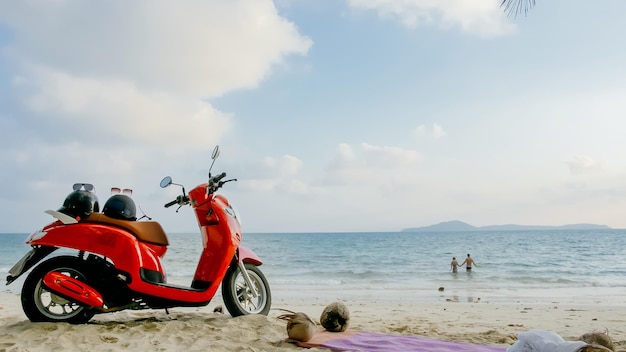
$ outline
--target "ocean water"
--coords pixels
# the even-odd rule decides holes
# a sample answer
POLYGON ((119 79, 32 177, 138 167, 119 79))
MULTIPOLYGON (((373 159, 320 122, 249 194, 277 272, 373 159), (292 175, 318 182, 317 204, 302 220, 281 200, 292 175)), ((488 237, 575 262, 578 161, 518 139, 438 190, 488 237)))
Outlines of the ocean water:
MULTIPOLYGON (((465 232, 417 233, 392 232, 384 233, 282 233, 244 234, 243 244, 257 253, 264 262, 261 268, 268 279, 274 299, 319 300, 323 302, 339 300, 439 302, 446 301, 465 302, 603 304, 626 305, 626 230, 555 230, 549 231, 465 232), (449 270, 453 255, 461 263, 469 252, 477 262, 472 273, 466 273, 463 267, 455 275, 449 270)), ((163 261, 170 283, 190 284, 201 249, 199 233, 169 234, 171 244, 163 261)), ((29 248, 24 242, 27 234, 0 234, 0 276, 6 277, 8 270, 29 248)), ((19 292, 23 278, 8 286, 4 290, 19 292)))

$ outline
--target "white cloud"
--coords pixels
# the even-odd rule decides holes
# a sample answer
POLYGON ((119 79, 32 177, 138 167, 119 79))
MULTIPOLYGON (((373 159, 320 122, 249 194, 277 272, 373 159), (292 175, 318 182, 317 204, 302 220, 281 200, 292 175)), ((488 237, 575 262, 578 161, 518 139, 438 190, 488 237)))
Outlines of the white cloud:
POLYGON ((7 50, 15 60, 35 60, 61 71, 66 71, 82 77, 123 79, 130 81, 140 89, 172 91, 198 96, 218 96, 235 89, 254 87, 268 74, 273 64, 281 63, 286 54, 306 54, 312 41, 300 35, 292 23, 279 16, 272 2, 267 0, 247 0, 212 2, 196 0, 179 1, 174 3, 165 1, 111 1, 95 3, 70 0, 60 1, 38 2, 34 6, 26 2, 1 2, 0 7, 0 21, 7 22, 16 33, 15 40, 7 50))
POLYGON ((419 125, 419 126, 412 130, 411 133, 413 136, 420 137, 425 135, 426 133, 426 129, 424 125, 419 125))
POLYGON ((281 157, 266 157, 256 162, 249 164, 246 168, 247 172, 254 178, 263 179, 273 179, 295 176, 302 167, 302 161, 296 157, 291 155, 285 155, 281 157))
POLYGON ((434 124, 433 127, 433 136, 436 138, 442 138, 446 136, 447 134, 444 130, 442 126, 437 124, 434 124))
POLYGON ((327 169, 331 172, 335 172, 336 170, 359 169, 364 168, 364 164, 362 158, 359 157, 358 158, 353 149, 350 145, 345 143, 340 143, 337 148, 336 153, 328 164, 327 169))
POLYGON ((21 78, 15 88, 19 90, 32 92, 22 98, 25 109, 34 113, 32 118, 39 121, 42 126, 49 124, 65 126, 64 131, 95 131, 88 134, 75 133, 70 137, 92 146, 98 143, 98 138, 94 139, 94 135, 100 135, 103 141, 108 141, 112 138, 123 143, 140 143, 152 145, 167 146, 206 147, 206 139, 216 141, 229 128, 231 117, 216 110, 207 102, 178 95, 159 92, 142 91, 128 81, 86 78, 82 78, 38 66, 28 71, 28 78, 21 78))
POLYGON ((361 147, 364 152, 367 163, 369 165, 381 167, 387 166, 396 167, 403 167, 414 164, 419 160, 420 156, 416 151, 403 149, 398 147, 380 146, 376 146, 365 143, 361 143, 361 147))
POLYGON ((241 187, 246 190, 251 191, 264 193, 262 192, 270 192, 275 189, 278 184, 281 181, 277 179, 248 179, 241 181, 241 187))
POLYGON ((304 195, 310 194, 313 191, 305 181, 299 179, 299 173, 304 163, 297 157, 290 155, 285 155, 281 157, 265 157, 258 161, 247 165, 244 172, 246 178, 241 183, 242 188, 250 191, 263 193, 276 192, 283 194, 304 195))
POLYGON ((515 29, 514 25, 506 22, 506 18, 497 1, 489 0, 370 0, 348 0, 348 4, 355 9, 372 10, 377 12, 383 18, 390 18, 398 21, 407 27, 414 27, 422 25, 433 25, 446 28, 453 27, 459 27, 465 32, 482 36, 496 36, 509 34, 515 29))
POLYGON ((0 2, 0 20, 15 34, 2 52, 19 71, 14 72, 15 101, 22 103, 12 115, 21 117, 18 128, 30 120, 34 124, 72 131, 79 125, 97 132, 102 138, 162 145, 206 146, 208 140, 214 143, 230 128, 230 116, 214 109, 205 99, 223 95, 233 90, 254 87, 269 74, 273 65, 281 63, 287 55, 306 53, 313 42, 299 34, 295 25, 280 16, 270 0, 241 0, 216 3, 192 0, 173 3, 160 1, 110 1, 99 3, 65 0, 48 2, 0 2))
POLYGON ((283 194, 304 195, 330 194, 329 188, 339 187, 358 190, 358 192, 364 192, 379 183, 387 183, 394 180, 403 183, 411 178, 406 175, 411 173, 420 158, 416 151, 404 149, 398 147, 378 146, 362 142, 355 151, 349 144, 342 143, 338 145, 336 153, 321 174, 306 174, 300 173, 303 164, 301 160, 291 155, 286 155, 280 158, 266 157, 259 161, 246 167, 247 180, 241 184, 247 189, 264 192, 278 192, 283 194))
POLYGON ((597 171, 602 168, 601 164, 590 157, 585 155, 578 155, 574 157, 574 159, 566 162, 569 168, 571 173, 577 175, 584 174, 597 171))
POLYGON ((302 181, 298 180, 291 180, 279 183, 276 188, 280 192, 298 195, 307 195, 311 193, 311 187, 306 183, 302 181))
POLYGON ((411 131, 411 134, 416 137, 430 136, 436 139, 445 137, 447 134, 441 125, 434 123, 430 129, 424 125, 420 125, 411 131))
POLYGON ((349 159, 354 157, 354 154, 351 147, 348 144, 342 143, 338 145, 338 157, 341 159, 349 159))
POLYGON ((385 182, 389 181, 389 177, 394 177, 412 171, 421 158, 420 154, 416 151, 396 147, 371 145, 367 143, 361 143, 356 150, 348 144, 340 144, 335 155, 327 165, 325 169, 327 174, 322 177, 324 185, 339 185, 359 188, 362 186, 367 188, 379 182, 385 182))
MULTIPOLYGON (((34 190, 34 185, 45 190, 37 194, 40 204, 57 204, 73 182, 93 182, 101 191, 110 185, 138 187, 169 172, 181 183, 196 182, 199 174, 205 175, 207 165, 197 163, 207 159, 207 149, 220 141, 233 125, 234 116, 216 109, 209 100, 236 90, 255 88, 291 55, 306 55, 313 42, 301 34, 293 23, 281 16, 271 0, 236 0, 215 2, 198 0, 170 2, 156 0, 86 2, 74 0, 54 1, 0 1, 0 24, 4 33, 0 55, 11 85, 7 91, 11 98, 2 97, 3 106, 0 123, 4 138, 0 141, 0 161, 11 173, 0 174, 0 179, 16 189, 34 190)), ((0 209, 14 219, 13 228, 29 228, 31 220, 22 217, 26 212, 8 202, 0 202, 0 209)), ((278 161, 279 173, 295 174, 300 166, 297 160, 287 157, 278 161)), ((0 191, 0 199, 13 199, 12 188, 0 191)), ((27 199, 30 195, 23 191, 20 197, 27 199)), ((22 206, 33 208, 26 201, 22 206)))

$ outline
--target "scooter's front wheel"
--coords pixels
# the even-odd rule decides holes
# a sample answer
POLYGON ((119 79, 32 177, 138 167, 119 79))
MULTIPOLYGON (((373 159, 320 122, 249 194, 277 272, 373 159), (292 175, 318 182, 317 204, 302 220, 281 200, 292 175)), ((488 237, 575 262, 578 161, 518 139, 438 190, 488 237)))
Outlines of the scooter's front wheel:
POLYGON ((84 323, 88 321, 95 315, 95 311, 91 310, 76 302, 65 298, 58 295, 48 289, 43 282, 43 277, 50 272, 59 272, 65 275, 87 282, 87 276, 84 269, 85 263, 76 257, 62 256, 49 259, 33 269, 24 282, 21 293, 21 300, 23 309, 27 317, 34 322, 57 322, 84 323))
POLYGON ((222 294, 225 305, 230 314, 234 317, 249 314, 260 314, 267 315, 271 307, 271 294, 269 285, 265 276, 257 266, 247 263, 243 263, 254 289, 249 287, 244 278, 238 265, 232 265, 228 270, 222 283, 222 294))

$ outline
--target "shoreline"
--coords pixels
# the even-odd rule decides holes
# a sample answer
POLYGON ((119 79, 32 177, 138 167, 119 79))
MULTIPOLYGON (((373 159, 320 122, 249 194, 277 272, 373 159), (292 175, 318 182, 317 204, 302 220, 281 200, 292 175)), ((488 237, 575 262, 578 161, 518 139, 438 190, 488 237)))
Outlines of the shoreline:
MULTIPOLYGON (((395 287, 360 288, 356 284, 342 286, 328 287, 323 287, 319 285, 278 285, 272 285, 272 295, 274 300, 301 302, 305 300, 311 302, 320 300, 325 302, 340 301, 358 301, 386 303, 400 303, 409 305, 418 304, 439 304, 447 302, 466 303, 482 303, 504 305, 526 304, 533 305, 611 306, 626 309, 626 297, 623 293, 623 287, 579 287, 574 292, 572 288, 567 287, 555 288, 529 288, 524 290, 505 288, 464 288, 445 286, 416 289, 406 289, 395 287)), ((19 295, 26 275, 23 275, 9 286, 5 286, 1 293, 19 295)), ((170 278, 171 283, 187 287, 192 278, 170 278)), ((221 301, 221 291, 218 290, 213 300, 221 301)))
MULTIPOLYGON (((191 350, 210 349, 224 351, 239 351, 243 349, 259 351, 293 351, 302 349, 291 344, 281 342, 287 337, 285 322, 275 318, 282 313, 279 308, 306 313, 317 323, 324 307, 331 302, 324 299, 276 299, 268 316, 248 316, 233 318, 228 314, 213 313, 214 308, 224 304, 217 298, 207 306, 195 308, 172 308, 167 315, 164 310, 123 311, 115 313, 96 315, 89 324, 75 325, 60 323, 30 323, 23 312, 18 294, 0 291, 0 351, 88 350, 95 351, 191 350)), ((454 302, 426 303, 384 300, 364 300, 352 301, 342 300, 350 311, 350 330, 410 336, 421 336, 440 340, 509 347, 516 341, 517 334, 531 330, 545 330, 555 332, 567 340, 576 340, 580 335, 590 332, 608 332, 620 351, 626 350, 626 317, 616 312, 623 311, 623 307, 604 304, 582 305, 554 303, 546 304, 469 302, 454 302)))

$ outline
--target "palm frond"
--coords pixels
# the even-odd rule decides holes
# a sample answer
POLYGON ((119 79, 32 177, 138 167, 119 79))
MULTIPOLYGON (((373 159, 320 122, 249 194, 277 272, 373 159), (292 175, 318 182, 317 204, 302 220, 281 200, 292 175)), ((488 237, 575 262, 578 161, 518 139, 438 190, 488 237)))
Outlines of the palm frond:
POLYGON ((524 13, 526 16, 530 9, 535 6, 535 0, 502 0, 500 5, 504 10, 508 16, 516 16, 519 14, 524 13))

